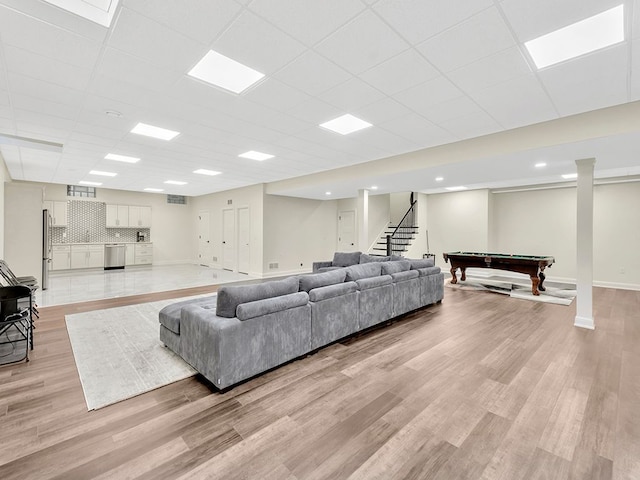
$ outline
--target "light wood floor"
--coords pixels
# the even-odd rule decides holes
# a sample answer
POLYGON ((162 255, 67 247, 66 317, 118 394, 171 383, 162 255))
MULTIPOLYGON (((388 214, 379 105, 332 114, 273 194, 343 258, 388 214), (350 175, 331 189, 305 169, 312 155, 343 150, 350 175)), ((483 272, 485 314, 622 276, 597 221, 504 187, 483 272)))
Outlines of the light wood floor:
POLYGON ((446 290, 444 302, 410 314, 393 324, 331 346, 219 395, 198 378, 188 379, 97 411, 87 412, 64 321, 64 314, 212 291, 216 288, 200 287, 186 291, 146 295, 42 309, 31 363, 0 367, 0 479, 197 479, 201 478, 240 479, 506 479, 638 480, 640 469, 640 292, 595 288, 595 332, 572 327, 576 308, 530 302, 487 293, 446 290))

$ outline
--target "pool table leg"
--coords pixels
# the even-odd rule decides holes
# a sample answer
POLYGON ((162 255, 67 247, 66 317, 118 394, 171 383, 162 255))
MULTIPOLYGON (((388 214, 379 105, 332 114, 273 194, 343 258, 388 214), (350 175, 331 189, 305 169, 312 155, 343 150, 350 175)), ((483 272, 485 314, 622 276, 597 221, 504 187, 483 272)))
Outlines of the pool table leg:
POLYGON ((451 284, 455 284, 457 283, 457 279, 456 274, 457 267, 453 267, 450 269, 451 277, 452 275, 451 284))
POLYGON ((537 275, 532 275, 530 276, 532 283, 532 294, 536 296, 540 295, 538 288, 539 286, 540 280, 537 275))
POLYGON ((465 281, 466 279, 466 267, 460 267, 461 273, 461 281, 465 281))
POLYGON ((539 276, 539 282, 538 289, 541 291, 546 291, 546 289, 543 285, 544 281, 546 277, 544 273, 543 272, 544 268, 541 268, 541 269, 538 276, 539 276))

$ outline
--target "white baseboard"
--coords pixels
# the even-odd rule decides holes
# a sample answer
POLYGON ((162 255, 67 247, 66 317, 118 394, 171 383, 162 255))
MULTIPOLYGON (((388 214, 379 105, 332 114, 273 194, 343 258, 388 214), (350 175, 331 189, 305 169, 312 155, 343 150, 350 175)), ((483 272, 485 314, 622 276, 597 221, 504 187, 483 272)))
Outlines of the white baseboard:
POLYGON ((595 330, 595 326, 593 318, 589 317, 577 316, 575 317, 574 326, 576 327, 583 328, 591 330, 595 330))
POLYGON ((283 276, 287 276, 305 274, 312 273, 307 269, 294 269, 296 270, 280 271, 271 271, 263 273, 260 278, 270 278, 283 276))

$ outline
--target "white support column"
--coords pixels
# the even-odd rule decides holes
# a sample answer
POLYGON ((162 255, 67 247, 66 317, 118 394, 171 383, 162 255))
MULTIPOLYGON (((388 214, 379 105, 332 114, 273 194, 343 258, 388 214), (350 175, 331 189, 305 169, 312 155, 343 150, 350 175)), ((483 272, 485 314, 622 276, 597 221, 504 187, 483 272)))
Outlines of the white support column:
POLYGON ((589 329, 595 329, 593 314, 593 181, 595 158, 576 160, 578 176, 577 183, 577 236, 576 241, 577 263, 577 281, 576 314, 574 326, 589 329))
POLYGON ((365 189, 358 191, 358 245, 359 250, 365 253, 367 252, 369 247, 368 238, 368 220, 369 216, 368 211, 368 197, 369 191, 365 189))

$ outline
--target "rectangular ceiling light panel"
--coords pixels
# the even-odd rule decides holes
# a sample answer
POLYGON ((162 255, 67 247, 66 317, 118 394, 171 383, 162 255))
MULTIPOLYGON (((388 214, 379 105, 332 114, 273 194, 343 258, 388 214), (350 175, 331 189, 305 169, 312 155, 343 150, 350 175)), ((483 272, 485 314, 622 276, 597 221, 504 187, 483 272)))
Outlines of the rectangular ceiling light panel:
POLYGON ((131 133, 137 134, 167 141, 171 140, 177 136, 180 132, 170 130, 143 123, 138 123, 131 131, 131 133))
POLYGON ((112 21, 119 2, 119 0, 45 0, 46 2, 56 6, 69 12, 77 15, 108 28, 110 27, 112 21))
POLYGON ((181 181, 168 180, 164 182, 166 184, 182 186, 187 184, 187 182, 181 181))
POLYGON ((259 152, 255 151, 249 151, 239 155, 239 157, 250 159, 258 161, 261 161, 273 158, 275 156, 273 155, 259 152))
POLYGON ((346 135, 372 126, 373 125, 354 116, 349 114, 345 114, 345 115, 319 125, 322 127, 343 135, 346 135))
POLYGON ((195 170, 193 173, 199 174, 212 176, 219 175, 221 172, 204 169, 197 169, 199 170, 195 170))
POLYGON ((101 171, 93 170, 89 172, 89 174, 94 175, 111 177, 115 177, 117 174, 117 173, 101 171))
POLYGON ((82 185, 99 186, 100 186, 103 184, 99 182, 85 181, 79 181, 78 183, 82 185))
POLYGON ((141 160, 139 159, 141 158, 127 156, 123 155, 109 153, 105 157, 105 159, 110 160, 123 162, 128 163, 136 163, 141 160))
POLYGON ((188 73, 188 75, 237 94, 239 94, 264 77, 264 74, 257 71, 223 55, 217 52, 210 50, 188 73))
POLYGON ((524 43, 538 69, 553 65, 624 41, 624 9, 622 4, 609 10, 524 43))

